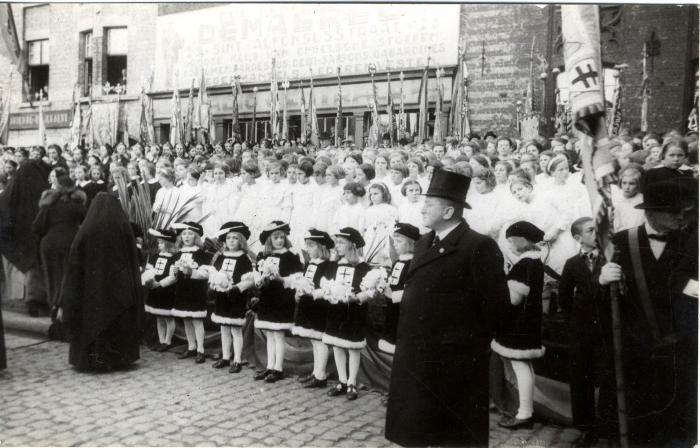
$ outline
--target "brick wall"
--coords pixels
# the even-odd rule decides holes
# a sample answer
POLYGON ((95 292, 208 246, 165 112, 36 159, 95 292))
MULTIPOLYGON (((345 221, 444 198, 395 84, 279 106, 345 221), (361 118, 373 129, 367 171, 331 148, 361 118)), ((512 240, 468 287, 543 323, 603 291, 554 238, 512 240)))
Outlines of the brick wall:
MULTIPOLYGON (((461 6, 461 33, 467 44, 467 57, 472 82, 470 90, 470 112, 474 129, 482 133, 489 129, 513 136, 515 124, 515 102, 520 99, 528 83, 530 47, 535 36, 535 108, 541 111, 544 86, 538 77, 542 70, 540 64, 546 55, 548 10, 532 5, 498 5, 479 4, 461 6), (482 64, 482 47, 484 56, 482 64)), ((652 96, 649 105, 649 129, 663 131, 683 128, 687 112, 686 103, 693 90, 687 86, 691 68, 691 61, 698 58, 698 25, 697 6, 624 5, 618 23, 612 27, 617 41, 611 41, 611 32, 602 32, 602 51, 604 63, 615 64, 627 63, 630 67, 625 70, 622 88, 623 102, 623 126, 632 129, 639 129, 641 105, 640 89, 642 78, 642 49, 644 41, 654 32, 660 44, 658 55, 654 57, 650 81, 652 96)), ((553 44, 552 67, 564 65, 562 49, 553 44)), ((555 15, 554 38, 562 27, 559 11, 555 15)), ((611 17, 610 11, 602 13, 606 20, 611 17)))

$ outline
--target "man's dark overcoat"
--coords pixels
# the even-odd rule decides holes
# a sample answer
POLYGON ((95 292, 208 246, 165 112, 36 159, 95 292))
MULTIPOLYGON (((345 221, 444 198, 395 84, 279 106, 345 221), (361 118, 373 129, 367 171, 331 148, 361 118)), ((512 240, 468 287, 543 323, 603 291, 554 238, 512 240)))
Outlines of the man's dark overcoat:
POLYGON ((493 324, 509 301, 502 254, 494 240, 472 231, 463 220, 443 241, 433 246, 434 231, 417 240, 414 259, 408 275, 399 318, 397 340, 392 373, 386 423, 386 436, 390 441, 407 446, 488 446, 489 428, 489 346, 493 333, 493 324))

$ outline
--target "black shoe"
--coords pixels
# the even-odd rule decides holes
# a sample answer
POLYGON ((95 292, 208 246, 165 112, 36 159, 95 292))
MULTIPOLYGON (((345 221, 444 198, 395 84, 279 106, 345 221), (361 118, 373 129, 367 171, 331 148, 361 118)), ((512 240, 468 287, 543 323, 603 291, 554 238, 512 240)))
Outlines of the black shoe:
POLYGON ((230 367, 228 371, 230 373, 239 373, 242 369, 241 363, 233 362, 230 367))
POLYGON ((358 398, 358 394, 357 387, 354 385, 348 385, 347 388, 346 399, 350 401, 356 400, 358 398))
POLYGON ((314 378, 310 381, 304 384, 303 388, 325 388, 327 385, 327 379, 320 380, 315 377, 312 377, 314 378))
POLYGON ((257 371, 254 376, 254 380, 262 380, 266 378, 266 376, 272 372, 272 370, 266 369, 257 371))
POLYGON ((220 369, 224 367, 226 367, 230 365, 230 360, 222 358, 212 364, 212 367, 216 369, 220 369))
POLYGON ((313 373, 309 373, 309 374, 299 378, 298 381, 301 383, 305 383, 310 381, 315 378, 314 374, 313 373))
POLYGON ((159 344, 159 345, 156 349, 157 352, 165 352, 167 351, 174 346, 172 343, 168 344, 169 343, 161 343, 163 344, 159 344))
POLYGON ((196 350, 188 350, 186 349, 178 355, 178 359, 186 359, 194 356, 197 354, 196 350))
POLYGON ((331 388, 327 393, 328 396, 333 397, 343 395, 347 393, 347 388, 346 384, 342 383, 338 383, 335 387, 331 388))
POLYGON ((195 359, 195 363, 199 364, 204 363, 206 358, 204 353, 198 352, 197 351, 195 359))
POLYGON ((281 371, 275 370, 271 370, 271 372, 265 377, 265 381, 269 383, 273 383, 280 380, 284 378, 284 373, 281 371))
POLYGON ((524 429, 532 429, 534 422, 532 417, 525 419, 519 419, 515 417, 505 418, 498 422, 498 426, 504 428, 511 430, 524 429))

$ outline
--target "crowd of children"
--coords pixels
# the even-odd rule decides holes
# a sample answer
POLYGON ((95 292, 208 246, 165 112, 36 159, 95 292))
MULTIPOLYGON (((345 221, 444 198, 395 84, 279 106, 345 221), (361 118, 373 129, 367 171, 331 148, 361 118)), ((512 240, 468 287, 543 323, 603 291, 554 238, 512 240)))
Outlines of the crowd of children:
POLYGON ((312 227, 300 236, 305 247, 293 247, 289 237, 292 232, 290 225, 275 219, 262 228, 259 239, 263 249, 253 260, 247 246, 252 233, 246 224, 236 221, 224 223, 216 234, 222 247, 212 259, 202 248, 203 228, 193 221, 173 224, 171 229, 150 229, 149 233, 158 240, 158 252, 152 264, 147 264, 141 279, 148 292, 145 310, 156 317, 159 343, 154 350, 165 351, 171 348, 176 318, 183 319, 188 347, 177 356, 181 359, 195 357, 195 363, 204 363, 204 320, 207 316, 207 300, 215 303, 210 320, 220 326, 222 355, 212 366, 217 369, 228 367, 230 373, 239 373, 242 368, 243 329, 249 309, 255 312, 254 327, 262 331, 267 344, 267 368, 256 371, 253 378, 271 383, 284 378, 285 339, 287 332, 312 342, 314 363, 313 371, 299 379, 307 389, 327 387, 327 363, 332 346, 339 383, 328 391, 329 396, 345 395, 349 401, 358 398, 357 377, 360 366, 360 353, 366 344, 367 301, 377 298, 388 302, 385 350, 392 354, 402 288, 413 249, 413 242, 420 237, 419 230, 410 224, 398 223, 386 232, 392 234, 393 246, 398 257, 390 273, 381 267, 373 269, 363 258, 364 237, 353 227, 340 228, 333 236, 312 227))

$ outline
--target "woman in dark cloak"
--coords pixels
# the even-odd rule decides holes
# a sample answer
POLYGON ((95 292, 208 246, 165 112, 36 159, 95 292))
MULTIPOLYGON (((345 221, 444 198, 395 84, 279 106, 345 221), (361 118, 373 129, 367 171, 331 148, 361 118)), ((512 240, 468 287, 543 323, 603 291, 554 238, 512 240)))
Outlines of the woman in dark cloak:
POLYGON ((70 344, 69 362, 80 370, 109 371, 125 367, 139 359, 139 346, 141 335, 144 308, 139 266, 139 257, 135 239, 130 223, 117 198, 108 193, 99 193, 95 198, 80 229, 76 235, 71 250, 62 292, 62 319, 70 344))
POLYGON ((39 203, 39 212, 33 224, 33 230, 41 238, 39 247, 52 320, 56 320, 55 317, 63 279, 71 245, 86 212, 85 207, 86 196, 84 192, 77 189, 71 179, 66 175, 57 177, 57 188, 45 191, 39 203))

